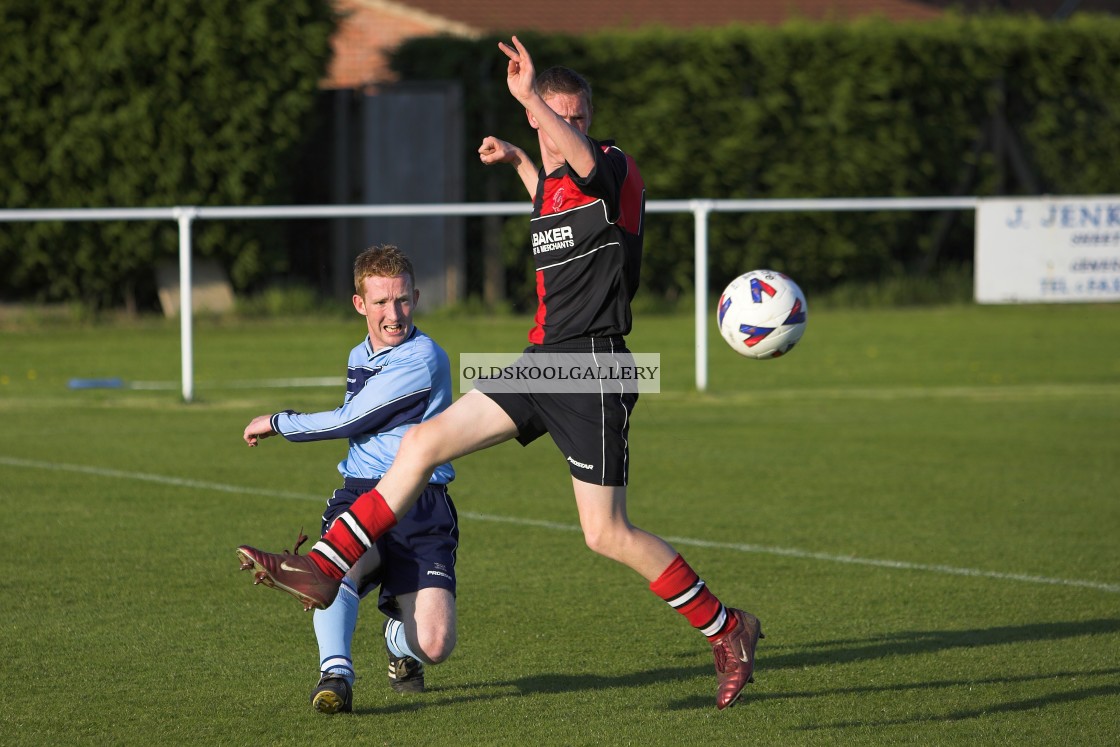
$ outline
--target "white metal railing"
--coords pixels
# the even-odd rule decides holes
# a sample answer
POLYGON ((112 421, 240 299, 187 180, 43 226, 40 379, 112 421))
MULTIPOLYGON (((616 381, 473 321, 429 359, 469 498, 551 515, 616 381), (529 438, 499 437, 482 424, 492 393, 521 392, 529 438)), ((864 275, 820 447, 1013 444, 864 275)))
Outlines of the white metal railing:
MULTIPOLYGON (((196 220, 341 218, 374 217, 521 215, 529 214, 528 202, 503 202, 499 203, 477 203, 223 207, 181 206, 162 208, 18 209, 0 210, 0 222, 75 221, 176 221, 179 229, 180 304, 182 397, 185 402, 193 401, 192 223, 196 220)), ((707 389, 708 271, 708 221, 712 212, 787 212, 976 210, 978 197, 891 198, 759 199, 718 199, 652 200, 647 203, 648 213, 692 213, 694 217, 695 305, 695 386, 699 392, 707 389)))

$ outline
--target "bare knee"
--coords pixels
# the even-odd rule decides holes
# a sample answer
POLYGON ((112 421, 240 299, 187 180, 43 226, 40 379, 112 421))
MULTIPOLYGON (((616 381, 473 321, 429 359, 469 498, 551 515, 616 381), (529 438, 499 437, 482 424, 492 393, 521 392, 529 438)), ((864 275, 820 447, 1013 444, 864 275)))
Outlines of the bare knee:
POLYGON ((416 653, 420 654, 426 663, 433 664, 438 664, 446 660, 451 654, 456 644, 456 630, 440 626, 427 629, 422 628, 417 631, 419 649, 416 653))
POLYGON ((605 548, 605 543, 603 537, 603 533, 599 531, 593 531, 585 528, 583 533, 584 535, 585 544, 589 549, 598 554, 605 554, 601 548, 605 548))
POLYGON ((600 527, 584 527, 584 537, 586 545, 589 549, 598 554, 611 559, 617 559, 620 554, 621 546, 628 538, 628 532, 624 531, 615 525, 609 525, 600 527))
POLYGON ((436 452, 438 443, 428 423, 424 422, 412 427, 404 434, 398 452, 397 460, 407 460, 425 471, 433 469, 443 461, 436 452))
POLYGON ((401 595, 396 598, 405 621, 409 646, 416 656, 426 663, 436 664, 448 659, 456 645, 456 611, 454 594, 447 589, 436 587, 428 587, 418 591, 401 595))

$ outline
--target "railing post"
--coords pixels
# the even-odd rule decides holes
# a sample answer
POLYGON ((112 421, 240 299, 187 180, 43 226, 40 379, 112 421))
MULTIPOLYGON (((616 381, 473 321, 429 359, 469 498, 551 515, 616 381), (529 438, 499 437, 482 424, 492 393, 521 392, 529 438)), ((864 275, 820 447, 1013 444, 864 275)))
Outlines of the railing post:
POLYGON ((190 403, 193 399, 193 306, 192 291, 193 287, 192 274, 192 223, 198 212, 195 207, 175 207, 173 211, 179 227, 179 281, 181 344, 181 377, 183 402, 190 403))
POLYGON ((689 205, 694 216, 695 317, 695 385, 698 392, 707 391, 707 359, 708 301, 707 297, 708 281, 708 219, 713 206, 711 200, 692 200, 689 205))

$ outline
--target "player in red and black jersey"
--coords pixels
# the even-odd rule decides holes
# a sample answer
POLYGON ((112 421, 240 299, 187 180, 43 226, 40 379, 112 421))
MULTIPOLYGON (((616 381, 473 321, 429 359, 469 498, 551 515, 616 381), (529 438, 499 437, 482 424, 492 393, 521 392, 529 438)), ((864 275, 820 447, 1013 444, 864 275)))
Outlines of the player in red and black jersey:
POLYGON ((538 308, 530 341, 537 344, 554 343, 577 337, 627 335, 631 328, 630 303, 638 287, 643 238, 644 184, 636 163, 610 141, 599 143, 588 139, 595 157, 595 167, 586 179, 572 172, 566 164, 539 181, 531 225, 532 249, 537 276, 538 308))
POLYGON ((635 160, 609 141, 598 142, 587 136, 592 114, 590 85, 574 71, 557 67, 544 71, 536 80, 537 93, 552 115, 568 127, 553 138, 530 108, 525 109, 530 125, 537 130, 544 164, 539 173, 524 150, 493 137, 486 137, 478 151, 483 164, 509 163, 515 166, 533 202, 531 245, 537 279, 538 308, 529 340, 535 344, 557 343, 580 337, 604 337, 629 334, 632 322, 630 303, 638 287, 643 238, 644 184, 635 160), (578 153, 575 164, 568 161, 560 143, 578 153))
MULTIPOLYGON (((626 508, 629 421, 638 394, 604 384, 596 393, 551 393, 539 391, 529 382, 501 380, 475 387, 441 414, 410 429, 400 445, 395 462, 374 489, 362 495, 333 525, 307 556, 269 554, 243 545, 239 550, 275 585, 314 605, 331 603, 343 571, 330 556, 337 553, 349 565, 410 509, 435 466, 514 438, 525 444, 547 432, 567 459, 585 542, 594 551, 628 566, 648 581, 651 589, 706 635, 712 645, 719 682, 717 708, 732 706, 752 677, 755 648, 762 635, 757 617, 723 605, 679 554, 666 541, 629 523, 626 508)), ((489 136, 478 150, 483 164, 512 164, 534 201, 531 248, 536 266, 538 308, 523 362, 553 352, 593 357, 627 355, 624 337, 632 326, 630 303, 637 288, 641 254, 644 189, 635 161, 609 142, 596 142, 587 136, 592 114, 590 85, 568 68, 551 68, 537 77, 527 48, 514 36, 511 45, 498 44, 508 59, 507 80, 510 92, 525 108, 529 123, 537 132, 543 166, 539 170, 523 149, 489 136)))

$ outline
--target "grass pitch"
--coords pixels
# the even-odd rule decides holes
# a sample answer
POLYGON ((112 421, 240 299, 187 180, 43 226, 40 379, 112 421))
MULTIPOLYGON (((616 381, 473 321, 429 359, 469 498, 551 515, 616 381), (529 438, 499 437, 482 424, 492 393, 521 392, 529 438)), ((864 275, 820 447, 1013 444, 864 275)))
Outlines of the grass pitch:
MULTIPOLYGON (((279 409, 326 409, 339 402, 346 351, 362 334, 361 320, 201 321, 195 328, 197 402, 178 401, 179 340, 175 325, 154 322, 73 329, 49 324, 0 331, 0 531, 4 548, 0 652, 7 694, 0 702, 2 744, 719 744, 1117 744, 1120 733, 1120 306, 961 307, 935 309, 814 312, 804 342, 788 357, 763 363, 739 359, 711 332, 710 391, 693 393, 691 317, 640 317, 630 347, 662 354, 662 394, 642 396, 633 422, 630 515, 635 522, 672 540, 724 601, 758 614, 768 637, 759 646, 756 682, 732 711, 716 712, 711 658, 706 643, 626 569, 594 556, 582 544, 565 467, 551 443, 507 444, 460 461, 452 492, 462 515, 459 646, 448 663, 428 669, 428 694, 401 697, 386 686, 377 610, 365 608, 354 647, 359 674, 353 716, 322 717, 306 703, 318 663, 310 619, 289 596, 252 585, 233 557, 238 543, 287 548, 301 526, 313 533, 346 445, 269 442, 251 451, 239 439, 250 417, 279 409), (72 377, 171 382, 168 390, 69 390, 72 377), (244 388, 246 380, 338 376, 340 388, 244 388)), ((418 321, 452 353, 515 351, 523 345, 527 319, 433 316, 418 321)))

